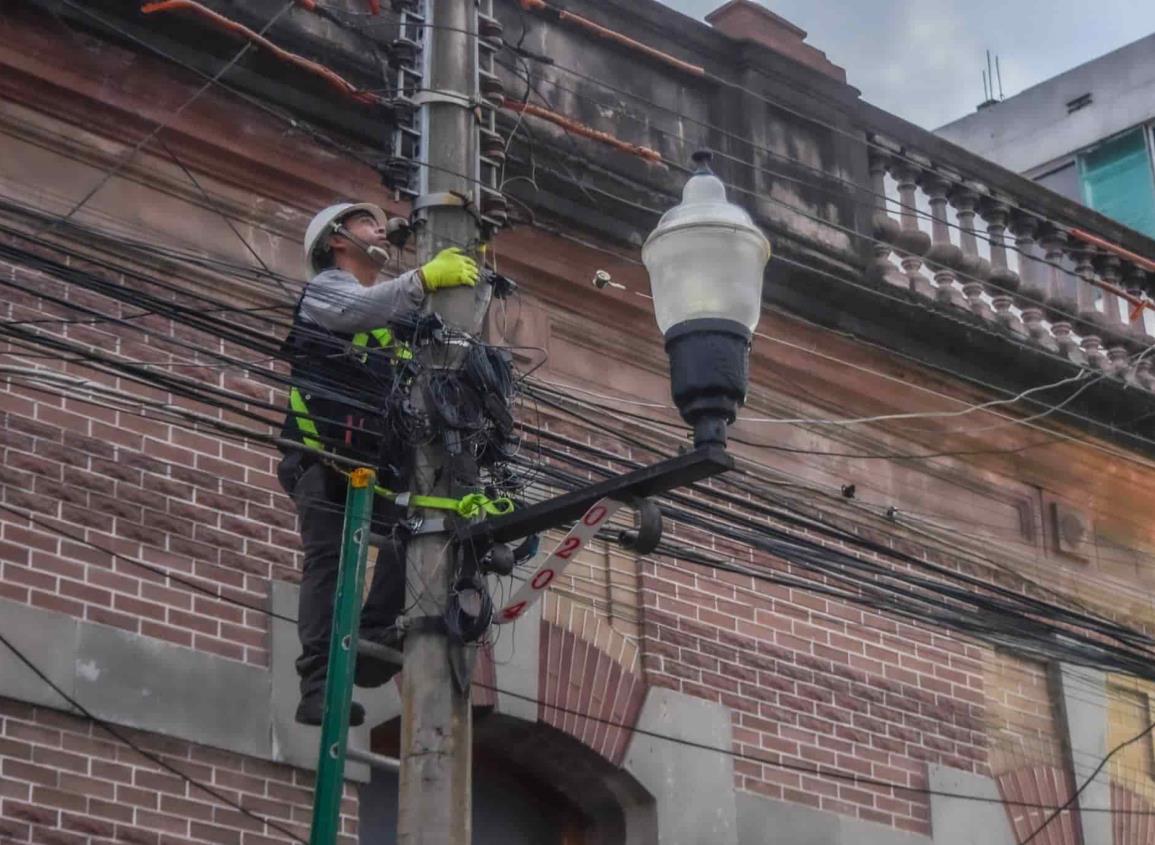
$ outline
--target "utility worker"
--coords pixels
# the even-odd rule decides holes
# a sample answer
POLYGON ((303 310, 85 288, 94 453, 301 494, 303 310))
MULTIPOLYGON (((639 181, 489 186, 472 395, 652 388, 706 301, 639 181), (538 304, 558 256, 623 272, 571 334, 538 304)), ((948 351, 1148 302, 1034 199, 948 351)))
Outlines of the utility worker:
MULTIPOLYGON (((436 289, 477 285, 478 266, 457 248, 445 249, 421 268, 390 279, 381 276, 381 265, 389 259, 390 237, 409 225, 403 218, 390 220, 379 206, 363 203, 341 203, 321 210, 307 226, 303 249, 310 278, 295 308, 292 326, 284 347, 292 365, 290 398, 282 438, 301 442, 303 449, 284 448, 278 471, 279 482, 295 503, 304 553, 298 617, 302 653, 296 663, 302 697, 295 717, 300 724, 321 724, 329 645, 342 539, 347 479, 322 453, 330 452, 378 469, 381 484, 401 491, 407 483, 408 444, 389 433, 388 412, 404 399, 404 370, 412 354, 395 337, 395 328, 419 314, 428 293, 436 289)), ((399 642, 394 626, 403 605, 405 585, 404 546, 396 542, 381 547, 362 617, 360 637, 393 646, 399 642)), ((379 686, 395 674, 398 667, 359 659, 356 677, 358 686, 379 686)), ((374 510, 375 532, 389 534, 403 512, 379 497, 374 510)), ((349 724, 358 725, 364 721, 364 708, 354 701, 349 724)))

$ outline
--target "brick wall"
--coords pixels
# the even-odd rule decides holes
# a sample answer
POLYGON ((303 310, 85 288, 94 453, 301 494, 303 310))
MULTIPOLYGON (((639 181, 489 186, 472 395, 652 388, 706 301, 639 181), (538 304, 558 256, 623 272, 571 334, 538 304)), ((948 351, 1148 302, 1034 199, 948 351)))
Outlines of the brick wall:
MULTIPOLYGON (((1024 841, 1051 815, 1050 811, 1018 804, 1063 805, 1075 789, 1065 751, 1057 696, 1050 672, 1045 664, 1000 652, 990 652, 987 657, 984 674, 987 709, 985 718, 990 746, 989 760, 991 772, 1005 801, 1008 819, 1017 838, 1024 841)), ((1059 845, 1074 845, 1079 841, 1074 814, 1064 813, 1049 824, 1039 839, 1059 845)), ((1092 691, 1081 691, 1077 684, 1072 694, 1078 697, 1090 695, 1092 691)))
MULTIPOLYGON (((262 667, 269 664, 267 600, 271 578, 297 579, 299 562, 294 510, 274 479, 276 453, 174 425, 151 412, 147 415, 85 402, 78 391, 65 399, 15 380, 0 382, 0 504, 32 514, 36 523, 0 510, 0 597, 262 667), (166 579, 168 572, 228 601, 166 579)), ((0 698, 0 842, 96 843, 254 845, 289 841, 286 835, 251 819, 151 763, 86 720, 0 698)), ((193 777, 307 840, 312 806, 312 774, 162 736, 133 733, 135 739, 193 777)), ((140 361, 263 401, 277 401, 272 390, 194 350, 178 350, 120 325, 36 322, 36 331, 140 361)), ((36 293, 6 288, 0 318, 6 321, 85 320, 86 316, 50 297, 126 318, 139 310, 20 266, 0 263, 0 275, 36 293)), ((7 366, 43 367, 218 417, 214 409, 43 356, 43 351, 0 345, 7 366)), ((133 320, 159 335, 245 359, 258 356, 154 316, 133 320)), ((348 788, 343 829, 349 843, 355 834, 356 792, 348 788)), ((137 280, 86 267, 113 282, 158 292, 137 280)), ((265 430, 253 421, 226 414, 224 418, 254 430, 265 430)), ((77 267, 76 260, 45 252, 43 256, 77 267)), ((232 323, 245 325, 244 315, 229 315, 232 323)))
MULTIPOLYGON (((987 728, 990 741, 990 770, 996 776, 1027 766, 1040 765, 1059 768, 1065 765, 1062 734, 1049 672, 1045 664, 999 652, 990 652, 984 670, 987 728)), ((1077 688, 1073 694, 1081 695, 1077 688)))
MULTIPOLYGON (((780 763, 868 777, 925 789, 928 761, 968 771, 983 771, 986 761, 980 649, 821 596, 683 562, 646 561, 643 565, 644 632, 643 665, 647 682, 723 703, 733 710, 734 748, 746 758, 734 761, 737 788, 918 832, 929 833, 929 802, 925 796, 833 778, 808 775, 774 765, 780 763)), ((757 558, 756 565, 790 571, 769 558, 757 558)))
MULTIPOLYGON (((792 766, 881 780, 926 790, 929 762, 996 778, 1010 771, 1029 772, 1027 783, 1005 782, 1004 794, 1020 800, 1055 804, 1065 801, 1061 731, 1043 664, 1021 660, 803 589, 795 589, 685 561, 665 559, 635 560, 636 580, 633 591, 618 590, 619 607, 610 610, 612 568, 599 547, 592 548, 558 579, 557 597, 546 605, 561 624, 593 615, 616 628, 619 615, 633 619, 645 682, 724 704, 733 714, 736 788, 921 833, 930 833, 930 804, 927 795, 858 783, 844 777, 814 776, 786 768, 792 766)), ((812 575, 749 547, 669 520, 665 529, 671 541, 789 577, 811 580, 812 575)), ((917 557, 976 576, 980 571, 911 542, 847 522, 843 527, 917 557)), ((650 459, 582 427, 548 418, 547 429, 636 461, 650 459)), ((1010 819, 1022 827, 1039 820, 1019 812, 1010 819)), ((600 464, 607 462, 559 445, 558 449, 600 464)), ((585 472, 557 458, 554 462, 581 476, 585 472)))
POLYGON ((1144 733, 1153 718, 1152 697, 1155 693, 1155 684, 1124 676, 1110 675, 1108 679, 1108 724, 1107 747, 1111 749, 1122 746, 1112 758, 1107 768, 1113 785, 1146 805, 1155 805, 1155 743, 1149 733, 1144 733))
MULTIPOLYGON (((211 843, 215 845, 271 845, 288 841, 287 836, 240 812, 162 768, 84 719, 0 698, 0 842, 69 845, 211 843)), ((138 745, 192 778, 227 796, 229 800, 291 832, 296 837, 307 842, 312 809, 313 777, 310 773, 157 735, 125 730, 138 745)), ((355 845, 357 829, 357 792, 347 785, 342 807, 341 844, 355 845)))
MULTIPOLYGON (((298 565, 294 510, 273 476, 277 456, 272 450, 225 441, 211 432, 198 433, 170 424, 151 411, 147 417, 49 393, 15 381, 0 384, 0 502, 35 515, 41 526, 0 511, 0 596, 257 665, 267 665, 267 615, 206 595, 86 545, 84 540, 168 572, 251 607, 264 608, 271 578, 295 578, 298 565)), ((36 329, 105 352, 155 364, 161 371, 177 373, 263 401, 278 401, 270 388, 191 350, 178 350, 122 326, 38 323, 36 329)), ((7 288, 0 312, 4 320, 84 319, 85 315, 43 297, 53 296, 112 315, 131 316, 137 309, 22 267, 0 264, 0 275, 40 292, 41 296, 7 288)), ((210 337, 154 316, 133 321, 160 335, 244 359, 256 357, 251 351, 232 349, 210 337)), ((68 367, 68 373, 150 399, 158 398, 220 418, 218 411, 84 368, 68 367)), ((5 361, 11 365, 60 367, 45 357, 22 357, 26 350, 5 345, 5 361)), ((147 289, 137 280, 113 276, 100 267, 83 268, 119 283, 147 289)), ((225 418, 259 431, 264 427, 225 413, 225 418)), ((60 255, 48 256, 76 267, 77 262, 60 255)), ((228 315, 229 321, 244 325, 244 315, 228 315)))

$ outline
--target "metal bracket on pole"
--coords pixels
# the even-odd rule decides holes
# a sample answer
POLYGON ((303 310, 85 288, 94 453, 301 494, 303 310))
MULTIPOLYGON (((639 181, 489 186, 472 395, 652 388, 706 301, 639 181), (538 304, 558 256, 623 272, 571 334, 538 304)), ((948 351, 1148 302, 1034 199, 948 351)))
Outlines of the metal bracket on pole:
POLYGON ((413 103, 419 106, 431 103, 438 103, 456 105, 471 110, 479 105, 473 98, 457 92, 424 90, 415 94, 410 98, 413 103))
POLYGON ((434 207, 456 207, 467 208, 473 203, 471 198, 455 192, 448 191, 423 194, 413 199, 411 210, 415 213, 423 209, 434 207))
POLYGON ((358 644, 357 633, 359 628, 376 474, 373 470, 361 468, 351 471, 347 494, 343 538, 333 616, 313 811, 310 845, 333 845, 337 840, 347 746, 350 710, 358 644))
MULTIPOLYGON (((443 534, 453 530, 448 520, 440 517, 425 519, 416 519, 401 524, 409 537, 414 537, 433 534, 443 534)), ((369 544, 378 548, 394 542, 391 536, 374 532, 369 535, 369 544)))
POLYGON ((510 514, 463 525, 457 530, 457 539, 462 542, 510 542, 578 520, 594 503, 605 498, 623 501, 656 495, 734 469, 734 460, 722 447, 708 446, 617 476, 593 484, 555 498, 517 510, 510 514))

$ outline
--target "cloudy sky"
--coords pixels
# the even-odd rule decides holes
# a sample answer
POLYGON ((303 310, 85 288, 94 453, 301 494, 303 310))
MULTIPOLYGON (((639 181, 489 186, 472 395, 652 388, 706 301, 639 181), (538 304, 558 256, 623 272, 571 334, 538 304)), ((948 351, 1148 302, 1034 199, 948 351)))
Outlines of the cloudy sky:
MULTIPOLYGON (((846 69, 849 83, 860 89, 865 100, 930 130, 970 112, 983 98, 981 72, 986 68, 985 50, 999 55, 1004 93, 1008 96, 1155 31, 1155 2, 1149 0, 841 0, 763 0, 771 10, 808 32, 807 42, 825 52, 830 60, 846 69)), ((698 18, 722 4, 723 0, 662 0, 666 5, 698 18)))

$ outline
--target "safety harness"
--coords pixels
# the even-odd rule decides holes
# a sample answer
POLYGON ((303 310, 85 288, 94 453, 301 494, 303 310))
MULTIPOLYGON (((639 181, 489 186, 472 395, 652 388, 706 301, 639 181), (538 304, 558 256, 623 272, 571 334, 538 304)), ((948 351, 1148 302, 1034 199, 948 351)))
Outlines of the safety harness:
MULTIPOLYGON (((293 378, 296 383, 289 391, 289 409, 283 434, 288 439, 297 440, 323 460, 335 453, 349 452, 348 457, 371 460, 365 449, 354 448, 351 418, 340 399, 333 396, 319 396, 321 386, 332 383, 346 384, 351 388, 356 381, 383 380, 394 384, 389 371, 414 358, 409 345, 397 339, 390 328, 381 328, 349 335, 327 331, 319 327, 304 327, 299 319, 303 294, 295 309, 293 327, 284 345, 293 362, 293 378), (322 405, 325 413, 317 412, 312 406, 322 405), (302 388, 301 382, 312 386, 302 388)), ((450 511, 466 519, 507 514, 514 510, 514 502, 507 497, 491 498, 482 493, 471 493, 459 498, 400 493, 377 484, 375 493, 398 506, 450 511)), ((347 471, 328 460, 329 465, 346 475, 347 471)), ((382 431, 371 432, 371 436, 384 436, 382 431)))

